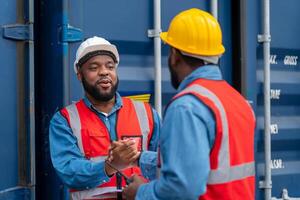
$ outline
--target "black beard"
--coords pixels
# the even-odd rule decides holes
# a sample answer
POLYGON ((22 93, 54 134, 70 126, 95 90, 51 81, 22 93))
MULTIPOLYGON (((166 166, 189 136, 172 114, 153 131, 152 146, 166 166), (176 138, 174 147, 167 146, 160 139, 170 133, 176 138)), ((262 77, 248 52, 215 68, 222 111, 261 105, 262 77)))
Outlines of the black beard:
POLYGON ((115 85, 112 85, 111 91, 109 93, 105 93, 105 94, 101 92, 102 91, 98 89, 96 84, 94 85, 89 84, 83 76, 82 79, 82 84, 85 91, 96 100, 99 101, 103 102, 107 102, 111 100, 114 97, 118 87, 119 81, 118 77, 117 80, 117 81, 115 85))
POLYGON ((172 68, 170 58, 169 56, 168 63, 169 69, 171 77, 171 81, 172 85, 175 89, 179 89, 178 88, 180 84, 179 78, 178 77, 174 70, 172 68))

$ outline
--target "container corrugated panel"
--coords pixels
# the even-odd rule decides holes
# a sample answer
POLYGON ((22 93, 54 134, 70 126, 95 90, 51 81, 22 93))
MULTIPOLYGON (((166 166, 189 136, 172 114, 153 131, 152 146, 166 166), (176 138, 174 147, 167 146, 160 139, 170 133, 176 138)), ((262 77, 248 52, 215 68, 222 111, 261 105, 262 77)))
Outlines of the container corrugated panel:
MULTIPOLYGON (((271 49, 270 61, 271 69, 271 147, 272 151, 271 156, 272 180, 272 197, 282 198, 283 189, 287 189, 289 197, 296 197, 300 198, 300 109, 300 66, 299 62, 300 50, 300 28, 299 23, 300 15, 298 10, 300 2, 296 0, 286 1, 275 0, 271 2, 271 49)), ((263 153, 264 149, 263 136, 264 131, 263 116, 263 66, 262 49, 260 45, 257 49, 257 70, 256 74, 257 78, 257 126, 258 130, 257 151, 257 174, 258 180, 263 180, 264 176, 264 157, 263 153)), ((258 199, 263 199, 263 190, 259 190, 258 199)))
POLYGON ((28 116, 26 108, 27 103, 26 94, 26 89, 27 85, 25 80, 25 76, 27 68, 25 61, 28 56, 28 50, 25 42, 19 42, 12 38, 21 38, 23 35, 23 25, 21 28, 15 27, 17 22, 23 21, 26 17, 20 18, 20 16, 27 11, 23 12, 21 5, 23 6, 22 2, 17 0, 6 1, 4 0, 0 0, 0 25, 1 29, 0 46, 1 69, 0 78, 0 128, 1 126, 0 136, 0 200, 5 199, 30 199, 30 191, 27 186, 30 175, 28 174, 28 170, 30 163, 28 152, 29 147, 26 127, 26 120, 28 116))
MULTIPOLYGON (((0 112, 1 110, 0 119, 1 130, 0 139, 0 160, 1 158, 0 167, 0 191, 6 189, 11 188, 17 186, 18 182, 18 141, 17 106, 17 67, 16 69, 17 63, 16 61, 17 55, 16 43, 12 41, 7 40, 0 36, 0 51, 2 63, 1 67, 0 80, 0 112)), ((16 1, 8 1, 0 0, 0 25, 2 26, 8 24, 15 23, 16 19, 16 1)))

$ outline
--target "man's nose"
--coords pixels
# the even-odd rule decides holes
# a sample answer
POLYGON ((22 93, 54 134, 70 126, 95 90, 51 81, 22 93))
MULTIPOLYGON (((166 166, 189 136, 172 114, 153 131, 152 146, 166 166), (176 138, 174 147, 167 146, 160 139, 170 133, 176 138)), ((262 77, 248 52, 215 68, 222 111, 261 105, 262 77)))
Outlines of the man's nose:
POLYGON ((101 66, 99 69, 98 74, 102 76, 107 75, 109 74, 109 70, 105 67, 107 66, 101 66))

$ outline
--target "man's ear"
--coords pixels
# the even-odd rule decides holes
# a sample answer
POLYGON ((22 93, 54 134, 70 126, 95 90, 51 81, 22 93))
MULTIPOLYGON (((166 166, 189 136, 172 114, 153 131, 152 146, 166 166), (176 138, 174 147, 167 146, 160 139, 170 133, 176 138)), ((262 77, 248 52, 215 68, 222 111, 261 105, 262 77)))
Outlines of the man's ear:
POLYGON ((176 49, 172 47, 170 47, 171 54, 176 54, 176 49))
POLYGON ((76 76, 77 74, 77 78, 81 83, 82 79, 82 71, 81 73, 80 68, 76 68, 79 69, 77 71, 77 73, 76 76))
POLYGON ((180 54, 178 50, 172 47, 171 46, 170 52, 171 50, 170 54, 171 52, 170 57, 171 55, 171 62, 175 65, 173 66, 177 66, 180 61, 180 54))

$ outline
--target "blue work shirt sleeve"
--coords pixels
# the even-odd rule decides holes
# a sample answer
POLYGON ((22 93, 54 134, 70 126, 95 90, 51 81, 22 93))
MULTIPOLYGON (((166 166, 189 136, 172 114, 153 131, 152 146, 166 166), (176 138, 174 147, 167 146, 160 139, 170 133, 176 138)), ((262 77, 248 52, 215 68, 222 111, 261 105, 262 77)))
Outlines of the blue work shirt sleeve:
POLYGON ((101 183, 109 181, 109 177, 106 175, 104 161, 96 162, 91 161, 85 158, 78 147, 76 138, 73 134, 71 129, 66 119, 62 116, 60 112, 57 112, 53 117, 50 123, 49 132, 49 138, 51 159, 54 167, 58 175, 64 184, 66 184, 69 188, 80 189, 87 189, 95 187, 101 183))
POLYGON ((150 200, 161 199, 159 200, 176 199, 198 199, 198 197, 206 191, 206 184, 210 169, 209 156, 211 147, 211 143, 214 139, 214 121, 213 116, 210 110, 193 96, 187 95, 176 99, 169 107, 165 116, 160 137, 160 145, 162 157, 162 164, 161 173, 159 179, 143 185, 138 190, 136 199, 150 200))

